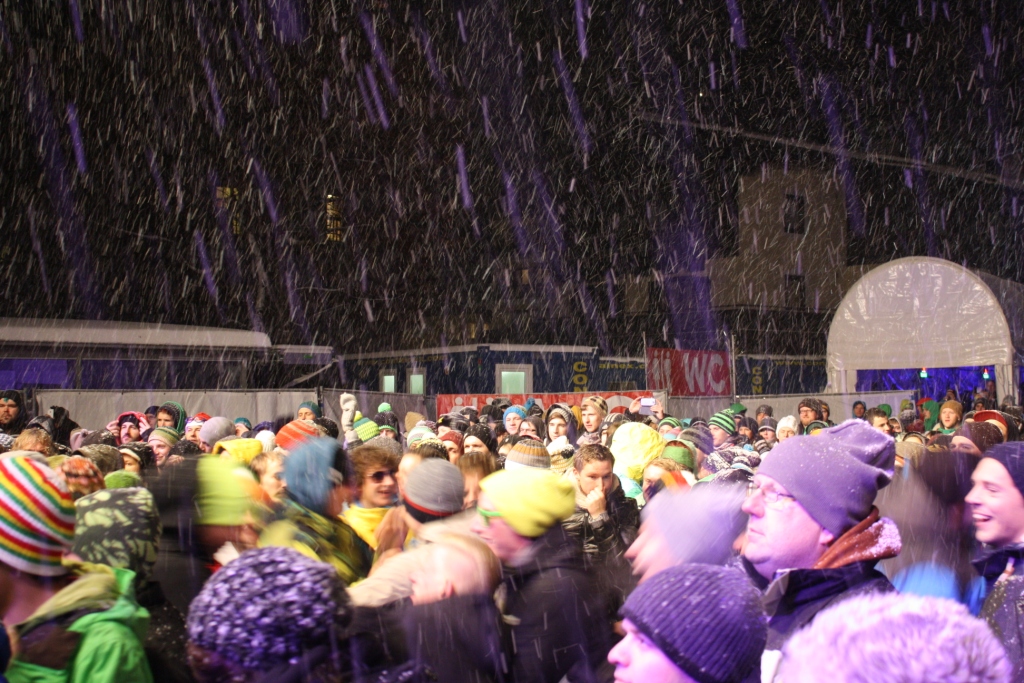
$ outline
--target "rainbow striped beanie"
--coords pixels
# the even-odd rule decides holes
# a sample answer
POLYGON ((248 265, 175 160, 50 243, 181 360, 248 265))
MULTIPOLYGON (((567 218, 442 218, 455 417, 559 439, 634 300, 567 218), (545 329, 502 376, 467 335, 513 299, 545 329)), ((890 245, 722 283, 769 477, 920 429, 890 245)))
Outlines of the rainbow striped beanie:
POLYGON ((16 456, 0 459, 0 562, 20 571, 39 576, 59 576, 69 571, 62 565, 62 557, 71 547, 74 538, 75 522, 75 509, 71 495, 65 485, 50 468, 27 457, 16 456))

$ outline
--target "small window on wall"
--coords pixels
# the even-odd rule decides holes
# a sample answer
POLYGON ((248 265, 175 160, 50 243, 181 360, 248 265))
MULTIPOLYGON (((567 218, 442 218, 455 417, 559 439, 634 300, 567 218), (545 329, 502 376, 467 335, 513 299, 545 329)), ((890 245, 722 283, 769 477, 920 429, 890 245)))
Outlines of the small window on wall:
POLYGON ((496 375, 495 380, 496 393, 503 394, 527 394, 533 392, 533 366, 529 364, 497 364, 495 368, 496 375))
POLYGON ((395 393, 397 389, 396 387, 397 383, 397 374, 391 370, 381 371, 380 378, 380 391, 386 393, 395 393))
POLYGON ((425 394, 425 372, 421 369, 407 371, 407 393, 421 395, 425 394))

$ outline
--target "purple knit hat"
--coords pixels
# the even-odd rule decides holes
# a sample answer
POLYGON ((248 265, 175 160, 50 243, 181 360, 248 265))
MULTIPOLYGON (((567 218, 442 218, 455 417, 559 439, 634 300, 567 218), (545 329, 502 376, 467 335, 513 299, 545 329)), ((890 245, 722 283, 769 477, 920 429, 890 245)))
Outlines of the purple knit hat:
POLYGON ((776 445, 757 472, 774 480, 786 489, 819 524, 837 537, 867 517, 870 512, 878 491, 891 481, 895 460, 895 443, 893 439, 861 420, 851 419, 835 427, 822 430, 814 435, 788 439, 776 445))

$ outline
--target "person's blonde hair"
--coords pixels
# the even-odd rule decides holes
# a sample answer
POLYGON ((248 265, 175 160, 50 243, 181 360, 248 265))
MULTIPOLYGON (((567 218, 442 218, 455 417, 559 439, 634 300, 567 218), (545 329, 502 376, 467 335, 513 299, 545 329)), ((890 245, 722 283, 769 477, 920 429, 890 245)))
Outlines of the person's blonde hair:
POLYGON ((683 469, 681 465, 675 461, 668 458, 657 458, 648 463, 646 467, 654 466, 660 468, 666 472, 681 472, 683 469))
POLYGON ((501 568, 499 560, 485 543, 479 539, 468 535, 452 533, 445 533, 437 537, 436 542, 432 544, 437 550, 444 549, 453 550, 460 553, 471 561, 475 569, 474 574, 468 585, 456 586, 456 592, 461 595, 489 595, 493 593, 500 581, 501 573, 501 568))
POLYGON ((40 452, 47 457, 53 454, 53 444, 52 439, 48 433, 42 429, 36 428, 30 428, 24 430, 17 436, 12 445, 11 450, 16 451, 22 450, 40 452), (38 446, 45 448, 45 452, 38 451, 38 446))
POLYGON ((249 467, 258 477, 262 478, 271 464, 275 462, 284 463, 284 454, 275 449, 274 451, 260 453, 250 462, 249 467))

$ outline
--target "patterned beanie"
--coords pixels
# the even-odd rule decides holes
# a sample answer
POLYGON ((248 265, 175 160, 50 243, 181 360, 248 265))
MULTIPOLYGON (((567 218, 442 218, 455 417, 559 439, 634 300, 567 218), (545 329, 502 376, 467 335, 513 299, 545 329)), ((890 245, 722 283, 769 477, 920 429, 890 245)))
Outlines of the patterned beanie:
POLYGON ((679 440, 692 445, 706 455, 714 450, 713 438, 708 428, 701 424, 697 424, 682 431, 679 436, 679 440))
POLYGON ((400 459, 404 452, 400 443, 394 439, 382 433, 364 443, 364 445, 377 447, 387 451, 400 459))
POLYGON ((283 664, 295 662, 305 652, 322 644, 331 643, 352 618, 351 606, 343 583, 331 565, 316 561, 288 548, 268 547, 244 552, 213 575, 190 606, 187 627, 190 642, 248 672, 262 672, 283 664))
POLYGON ((607 402, 604 398, 595 395, 586 398, 582 402, 584 405, 588 403, 595 407, 598 411, 604 415, 607 415, 609 411, 607 402))
POLYGON ((91 460, 80 455, 73 455, 62 463, 61 469, 67 481, 67 486, 74 500, 81 497, 105 488, 103 475, 97 465, 91 460))
POLYGON ((418 522, 425 523, 446 517, 462 511, 464 499, 464 482, 462 474, 456 466, 447 461, 435 458, 431 458, 423 461, 410 472, 405 487, 404 501, 406 510, 418 522))
POLYGON ((730 410, 724 410, 714 414, 709 421, 709 426, 716 426, 730 435, 736 434, 737 430, 733 412, 730 410))
POLYGON ((290 451, 296 448, 304 442, 310 439, 320 436, 320 433, 312 421, 298 420, 294 420, 281 427, 275 438, 277 445, 286 450, 290 451))
POLYGON ((555 404, 548 411, 545 422, 549 422, 554 417, 558 417, 565 421, 567 425, 575 425, 577 424, 575 416, 570 411, 567 407, 559 404, 555 404))
POLYGON ((71 546, 74 537, 75 511, 71 496, 64 482, 48 467, 22 455, 0 459, 0 561, 15 569, 39 576, 60 576, 68 571, 62 564, 62 556, 71 546))
POLYGON ((529 436, 517 441, 506 457, 505 464, 505 469, 513 469, 525 467, 541 469, 551 469, 551 458, 542 442, 529 436))
POLYGON ((386 429, 399 434, 399 421, 397 415, 389 409, 387 410, 381 411, 374 415, 373 420, 379 427, 382 431, 386 429))
POLYGON ((451 430, 440 437, 441 442, 450 442, 456 444, 456 445, 461 456, 463 451, 464 435, 460 432, 455 430, 451 430))
POLYGON ((373 421, 357 412, 355 416, 354 429, 359 439, 364 443, 379 435, 380 429, 378 425, 373 421))
POLYGON ((411 447, 419 441, 428 438, 436 438, 435 434, 428 426, 416 426, 408 432, 406 439, 408 447, 411 447))
POLYGON ((574 466, 574 462, 575 450, 565 435, 564 435, 552 441, 547 447, 551 462, 549 467, 557 474, 562 475, 569 469, 574 466))
POLYGON ((630 596, 622 609, 622 615, 629 620, 646 636, 685 674, 699 683, 739 683, 747 679, 760 662, 767 640, 767 624, 759 593, 741 573, 729 568, 702 564, 686 564, 673 567, 658 573, 640 585, 630 596))
POLYGON ((105 475, 111 472, 118 470, 123 469, 123 457, 119 450, 115 447, 102 444, 94 444, 96 445, 83 446, 75 453, 86 458, 95 464, 101 475, 105 475))

